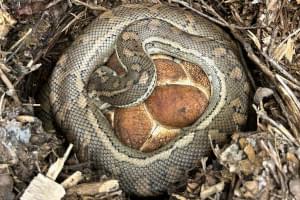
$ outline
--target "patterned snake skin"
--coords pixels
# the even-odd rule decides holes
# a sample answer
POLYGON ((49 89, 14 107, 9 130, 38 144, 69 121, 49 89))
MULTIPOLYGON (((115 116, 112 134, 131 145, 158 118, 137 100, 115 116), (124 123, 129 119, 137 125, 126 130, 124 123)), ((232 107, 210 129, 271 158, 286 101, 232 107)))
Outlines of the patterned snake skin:
MULTIPOLYGON (((52 110, 58 124, 66 135, 69 141, 75 144, 80 160, 91 160, 96 167, 104 170, 119 180, 122 187, 127 192, 142 196, 151 196, 160 194, 167 190, 169 186, 175 183, 204 156, 210 152, 210 144, 208 135, 216 135, 229 134, 246 123, 249 94, 249 85, 241 59, 239 48, 222 29, 208 21, 192 13, 179 8, 155 4, 157 5, 124 5, 106 12, 93 21, 82 34, 60 58, 50 79, 50 102, 52 110), (143 153, 125 146, 117 139, 110 125, 95 102, 89 96, 86 88, 91 75, 100 66, 104 65, 114 51, 118 40, 122 43, 122 38, 117 39, 125 28, 127 32, 138 33, 144 42, 144 49, 150 53, 164 53, 172 56, 176 56, 200 66, 208 76, 211 83, 211 94, 208 107, 205 112, 192 126, 182 129, 182 134, 165 146, 151 153, 143 153), (141 20, 142 25, 132 25, 136 20, 141 20)), ((126 59, 126 52, 120 50, 120 59, 126 59)))

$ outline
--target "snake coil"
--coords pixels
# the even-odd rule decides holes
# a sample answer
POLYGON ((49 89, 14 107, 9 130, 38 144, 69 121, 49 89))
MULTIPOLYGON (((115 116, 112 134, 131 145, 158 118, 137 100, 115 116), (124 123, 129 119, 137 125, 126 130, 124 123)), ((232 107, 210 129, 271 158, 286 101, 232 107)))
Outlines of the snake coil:
MULTIPOLYGON (((79 157, 83 160, 92 160, 95 166, 104 170, 119 180, 122 187, 125 191, 142 196, 151 196, 160 194, 166 190, 183 176, 187 170, 194 166, 201 157, 207 155, 210 150, 209 134, 215 133, 220 134, 229 134, 246 123, 249 92, 249 85, 241 59, 238 47, 221 28, 201 17, 180 8, 163 5, 141 5, 123 5, 102 14, 91 23, 60 58, 51 76, 49 84, 50 88, 50 104, 57 123, 66 135, 69 141, 75 144, 79 157), (89 97, 86 88, 90 77, 98 66, 103 66, 118 46, 118 38, 125 30, 138 33, 145 41, 144 48, 151 53, 158 51, 172 56, 176 56, 201 66, 209 78, 212 87, 208 106, 205 112, 192 126, 182 129, 181 134, 173 141, 160 149, 150 153, 143 153, 125 146, 116 138, 110 125, 100 110, 89 97), (144 29, 139 25, 135 28, 127 28, 139 20, 143 22, 144 29), (152 31, 154 36, 149 35, 152 31)), ((126 55, 119 55, 120 59, 126 60, 126 55)), ((135 94, 133 89, 131 96, 135 94)), ((153 73, 151 70, 146 73, 153 73)))

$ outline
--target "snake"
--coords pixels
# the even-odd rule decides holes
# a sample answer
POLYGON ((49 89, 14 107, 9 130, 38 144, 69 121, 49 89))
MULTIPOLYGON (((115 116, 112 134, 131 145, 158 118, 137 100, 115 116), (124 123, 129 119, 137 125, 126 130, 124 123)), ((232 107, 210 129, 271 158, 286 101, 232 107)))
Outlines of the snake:
POLYGON ((196 166, 201 158, 209 155, 211 151, 211 143, 219 137, 230 134, 244 127, 247 120, 250 85, 245 71, 246 67, 242 60, 242 55, 238 44, 222 28, 210 21, 192 12, 180 7, 162 4, 124 4, 104 12, 91 22, 60 57, 49 79, 50 94, 49 99, 53 115, 57 124, 65 135, 68 141, 76 147, 77 155, 81 161, 91 161, 96 169, 100 169, 118 180, 123 190, 130 194, 141 196, 155 196, 163 193, 186 176, 187 171, 196 166), (196 64, 206 73, 211 85, 211 94, 209 98, 209 103, 205 111, 192 125, 182 128, 180 135, 164 146, 152 152, 141 152, 126 146, 117 138, 111 125, 108 121, 98 103, 107 101, 113 106, 119 107, 136 105, 148 97, 152 92, 156 82, 155 67, 150 57, 153 54, 164 54, 196 64), (105 71, 105 65, 111 55, 116 52, 122 65, 126 70, 127 76, 119 77, 112 73, 105 71), (89 92, 89 84, 91 77, 96 77, 98 87, 94 87, 89 92), (101 97, 97 101, 90 94, 92 90, 101 97))

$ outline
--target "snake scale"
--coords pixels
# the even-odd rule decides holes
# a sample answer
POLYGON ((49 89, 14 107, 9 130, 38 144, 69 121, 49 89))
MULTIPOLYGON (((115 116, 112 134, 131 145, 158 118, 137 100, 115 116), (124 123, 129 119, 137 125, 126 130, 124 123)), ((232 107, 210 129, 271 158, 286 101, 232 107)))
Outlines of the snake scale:
MULTIPOLYGON (((208 135, 216 135, 229 134, 245 124, 247 117, 247 110, 249 98, 249 83, 241 59, 239 48, 221 28, 201 17, 178 7, 173 7, 161 4, 148 5, 144 4, 135 5, 131 4, 120 6, 104 13, 94 20, 74 42, 60 58, 50 78, 50 104, 57 123, 65 134, 69 142, 74 143, 80 159, 92 161, 98 167, 119 180, 122 188, 126 191, 141 196, 151 196, 160 194, 166 191, 168 187, 175 183, 204 156, 210 152, 210 144, 208 135), (136 49, 147 51, 146 55, 156 53, 167 54, 199 65, 207 75, 211 83, 211 95, 205 112, 193 125, 182 129, 182 134, 165 146, 153 152, 143 153, 125 146, 117 139, 110 125, 98 105, 88 96, 87 87, 90 78, 97 68, 103 66, 118 47, 118 43, 124 42, 123 49, 119 50, 119 57, 123 64, 138 62, 139 57, 136 53, 130 54, 134 51, 130 42, 125 42, 127 33, 127 40, 135 40, 137 35, 143 44, 136 49)), ((155 77, 152 62, 147 62, 145 67, 142 61, 138 63, 149 77, 155 77)), ((127 97, 130 104, 134 103, 132 97, 139 88, 133 85, 134 90, 127 97)))

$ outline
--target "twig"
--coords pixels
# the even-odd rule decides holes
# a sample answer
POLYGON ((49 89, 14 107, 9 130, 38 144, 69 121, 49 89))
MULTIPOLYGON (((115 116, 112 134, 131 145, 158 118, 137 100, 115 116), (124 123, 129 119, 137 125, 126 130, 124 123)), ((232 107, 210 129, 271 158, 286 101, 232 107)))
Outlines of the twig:
POLYGON ((294 90, 296 90, 300 92, 300 84, 296 84, 289 80, 284 77, 281 77, 285 83, 289 86, 294 90))
POLYGON ((233 29, 232 31, 233 31, 232 33, 235 37, 237 39, 240 41, 246 51, 248 56, 261 70, 270 80, 274 82, 275 78, 275 75, 273 73, 259 57, 254 53, 253 49, 250 44, 245 41, 236 31, 235 33, 233 29))
POLYGON ((45 175, 48 177, 52 179, 53 180, 55 180, 57 178, 63 167, 65 162, 67 159, 73 147, 73 144, 69 144, 68 148, 67 149, 62 158, 58 158, 56 162, 52 164, 48 170, 47 174, 45 175))
POLYGON ((79 0, 72 0, 73 3, 77 5, 82 5, 90 9, 95 10, 105 11, 108 10, 104 7, 99 5, 93 6, 95 5, 91 5, 87 3, 83 2, 79 0))
MULTIPOLYGON (((246 30, 249 29, 253 29, 262 28, 260 27, 243 27, 232 24, 229 25, 225 20, 218 20, 203 13, 194 8, 188 4, 188 3, 181 0, 171 0, 171 2, 177 3, 193 11, 201 16, 206 18, 207 19, 215 23, 225 27, 232 27, 236 29, 246 30)), ((211 9, 207 8, 208 9, 211 11, 212 11, 211 9)), ((215 11, 214 13, 216 13, 215 11)))
POLYGON ((285 76, 291 81, 298 85, 300 85, 300 82, 296 79, 289 73, 278 63, 271 57, 264 52, 262 50, 260 53, 264 56, 266 60, 268 60, 273 67, 285 76))
POLYGON ((31 59, 26 66, 27 69, 29 69, 29 71, 24 73, 21 73, 23 74, 19 77, 17 79, 14 84, 14 86, 18 85, 23 78, 27 75, 38 69, 43 65, 39 63, 37 64, 32 64, 34 63, 33 59, 31 59))
POLYGON ((12 71, 8 66, 3 64, 4 63, 0 63, 0 68, 6 73, 8 73, 12 71))
POLYGON ((2 121, 2 109, 4 108, 4 104, 5 100, 4 102, 5 93, 4 92, 1 96, 0 101, 0 121, 2 121))
POLYGON ((290 112, 293 117, 295 121, 294 122, 295 124, 298 128, 300 131, 300 103, 299 101, 293 92, 286 84, 280 75, 275 75, 276 79, 279 83, 280 84, 276 84, 277 89, 280 91, 284 101, 286 102, 286 106, 289 108, 290 112))
POLYGON ((294 145, 299 147, 300 145, 299 141, 295 139, 285 127, 281 124, 276 122, 267 115, 266 114, 265 112, 260 110, 255 106, 253 104, 253 107, 256 112, 257 116, 257 120, 262 119, 269 123, 270 124, 278 129, 285 137, 286 138, 288 138, 294 145))
POLYGON ((300 28, 299 28, 285 38, 278 46, 284 45, 282 44, 286 42, 286 41, 300 32, 300 28))
MULTIPOLYGON (((263 148, 269 155, 272 159, 272 160, 263 162, 264 167, 268 167, 271 171, 275 180, 276 180, 277 184, 280 184, 283 191, 286 191, 287 189, 287 179, 283 170, 282 164, 278 152, 277 152, 269 141, 267 141, 267 146, 263 140, 260 140, 260 143, 263 148), (277 171, 273 164, 274 163, 277 168, 279 173, 276 173, 277 171)), ((282 198, 285 199, 287 198, 282 198)), ((286 195, 285 193, 284 195, 286 195)))
POLYGON ((296 138, 299 136, 299 133, 295 124, 293 123, 292 122, 290 118, 291 118, 291 116, 288 112, 286 106, 285 106, 283 101, 279 96, 279 94, 275 91, 273 95, 275 99, 279 105, 284 116, 288 123, 288 124, 290 127, 293 134, 296 138))
POLYGON ((39 107, 42 105, 40 104, 34 103, 36 104, 30 103, 24 103, 21 105, 26 106, 39 107))
POLYGON ((62 1, 64 0, 55 0, 53 1, 52 1, 49 3, 48 4, 45 8, 48 9, 56 5, 62 1))
MULTIPOLYGON (((78 19, 83 16, 85 12, 83 11, 82 10, 79 14, 75 15, 77 18, 71 20, 66 26, 62 28, 62 26, 58 28, 58 29, 54 35, 53 35, 48 43, 47 47, 37 53, 37 54, 33 59, 33 64, 37 63, 41 57, 45 55, 52 49, 54 45, 65 30, 67 30, 71 24, 72 24, 78 19)), ((70 15, 74 16, 74 14, 70 14, 68 11, 67 15, 69 16, 70 15)))
POLYGON ((12 52, 11 53, 5 60, 5 63, 8 63, 19 51, 23 45, 24 44, 21 44, 12 52))
POLYGON ((268 152, 269 155, 272 159, 279 170, 281 173, 283 169, 281 162, 280 163, 280 158, 278 154, 279 153, 275 151, 273 145, 268 141, 267 140, 267 144, 262 140, 261 139, 260 143, 266 152, 268 152))
POLYGON ((293 101, 294 107, 293 111, 297 113, 300 113, 300 103, 299 101, 292 91, 285 83, 283 79, 280 75, 275 75, 276 79, 280 82, 283 87, 288 94, 288 96, 291 98, 289 98, 291 102, 288 103, 292 103, 293 101))
POLYGON ((14 45, 12 45, 8 51, 11 51, 16 48, 19 44, 23 42, 26 38, 27 37, 32 33, 32 28, 30 28, 25 34, 25 35, 18 40, 14 45))
POLYGON ((29 29, 26 34, 9 49, 11 50, 15 48, 14 46, 16 46, 17 47, 13 53, 12 51, 12 54, 8 56, 8 57, 5 61, 5 63, 8 63, 21 48, 23 45, 22 41, 24 41, 30 34, 35 33, 40 24, 44 18, 46 12, 44 11, 39 20, 34 26, 34 27, 29 29))
POLYGON ((16 91, 13 85, 10 80, 9 80, 5 74, 1 69, 0 67, 0 75, 1 79, 6 86, 7 86, 8 90, 6 93, 8 94, 9 92, 9 96, 11 96, 17 105, 18 106, 22 105, 21 104, 21 102, 18 97, 16 93, 16 91))
MULTIPOLYGON (((263 71, 266 76, 274 82, 275 79, 274 76, 273 72, 264 64, 264 62, 259 59, 255 54, 250 44, 245 41, 237 31, 236 29, 247 29, 244 27, 240 27, 233 25, 228 24, 228 23, 211 8, 206 8, 208 9, 216 16, 220 19, 218 20, 216 20, 216 19, 205 14, 200 12, 187 4, 186 2, 183 2, 179 0, 173 0, 173 2, 176 2, 195 12, 201 16, 202 16, 224 27, 225 27, 229 28, 234 37, 242 44, 247 53, 249 58, 263 71)), ((204 5, 208 5, 205 2, 201 1, 204 5)), ((250 28, 249 26, 248 30, 250 28)), ((250 27, 253 28, 255 27, 250 27)))
POLYGON ((71 14, 74 18, 63 28, 61 32, 63 32, 67 30, 74 22, 84 16, 85 12, 83 11, 77 14, 78 15, 71 13, 71 14))

